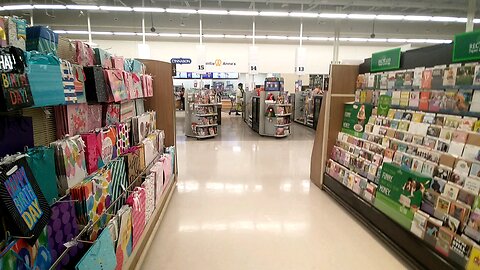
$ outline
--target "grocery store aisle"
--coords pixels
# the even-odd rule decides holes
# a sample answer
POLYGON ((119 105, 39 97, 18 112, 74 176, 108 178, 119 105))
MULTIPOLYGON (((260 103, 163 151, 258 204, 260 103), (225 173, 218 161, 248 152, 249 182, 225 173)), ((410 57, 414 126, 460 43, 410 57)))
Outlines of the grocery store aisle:
POLYGON ((241 269, 400 269, 406 268, 390 251, 326 194, 309 182, 309 167, 314 131, 295 124, 292 136, 282 139, 260 137, 246 126, 239 117, 223 116, 220 136, 210 140, 184 139, 182 118, 177 118, 179 179, 177 189, 173 196, 166 214, 144 261, 143 269, 187 270, 196 269, 220 270, 241 269))

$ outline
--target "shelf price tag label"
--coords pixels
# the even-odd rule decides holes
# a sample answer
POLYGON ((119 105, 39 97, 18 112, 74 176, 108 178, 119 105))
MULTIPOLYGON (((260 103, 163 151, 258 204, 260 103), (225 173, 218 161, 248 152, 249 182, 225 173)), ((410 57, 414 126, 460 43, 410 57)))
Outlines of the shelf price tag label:
POLYGON ((295 72, 296 74, 297 75, 304 75, 306 70, 305 68, 306 64, 306 48, 302 47, 298 47, 296 50, 295 72))
POLYGON ((257 64, 258 60, 258 47, 254 46, 250 46, 249 49, 249 68, 248 73, 252 75, 258 74, 258 68, 257 64))
POLYGON ((197 60, 196 64, 197 68, 197 73, 200 74, 205 74, 206 72, 205 65, 206 53, 206 49, 205 45, 197 45, 197 60))

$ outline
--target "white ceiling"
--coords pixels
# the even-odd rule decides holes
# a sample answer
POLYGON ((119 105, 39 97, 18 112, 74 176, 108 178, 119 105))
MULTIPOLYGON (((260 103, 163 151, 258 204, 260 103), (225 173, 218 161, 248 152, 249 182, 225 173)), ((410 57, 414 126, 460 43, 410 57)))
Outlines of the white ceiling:
MULTIPOLYGON (((213 1, 203 0, 200 8, 208 9, 247 10, 254 9, 260 11, 294 11, 323 12, 418 15, 463 17, 467 16, 468 0, 314 0, 258 0, 254 1, 238 0, 217 0, 213 1)), ((375 20, 375 33, 377 38, 421 38, 452 39, 453 35, 465 31, 465 24, 456 22, 445 23, 435 22, 380 21, 375 20)), ((257 35, 276 35, 299 36, 300 22, 303 21, 304 36, 314 36, 333 37, 336 22, 332 19, 318 18, 297 18, 255 17, 257 35)), ((118 31, 141 32, 141 25, 142 13, 131 12, 91 11, 92 31, 118 31)), ((147 32, 153 23, 157 32, 168 33, 199 33, 199 15, 174 14, 170 13, 145 13, 147 32)), ((67 10, 33 10, 34 24, 49 25, 54 29, 71 30, 87 30, 87 19, 86 12, 67 10)), ((247 35, 251 34, 253 18, 248 16, 208 15, 202 15, 204 34, 238 34, 247 35)), ((373 30, 373 20, 340 20, 339 25, 341 37, 369 37, 373 30)), ((93 1, 89 0, 36 0, 32 4, 68 4, 126 6, 142 6, 142 0, 93 1)), ((166 8, 173 7, 198 9, 200 4, 199 0, 189 1, 177 1, 145 0, 145 6, 166 8)), ((28 19, 30 11, 3 11, 4 14, 22 15, 28 19)), ((0 5, 31 3, 30 1, 0 1, 0 5)))

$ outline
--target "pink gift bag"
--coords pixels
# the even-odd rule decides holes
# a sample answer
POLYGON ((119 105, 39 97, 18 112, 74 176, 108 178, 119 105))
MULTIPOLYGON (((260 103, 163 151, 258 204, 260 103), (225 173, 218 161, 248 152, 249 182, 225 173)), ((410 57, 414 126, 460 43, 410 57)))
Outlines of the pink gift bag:
POLYGON ((142 81, 140 75, 139 75, 136 73, 130 73, 132 74, 133 86, 133 91, 131 99, 141 98, 144 97, 142 87, 142 81))
POLYGON ((87 120, 88 118, 86 130, 89 131, 102 127, 102 105, 100 104, 96 104, 92 105, 88 105, 87 120))
POLYGON ((111 57, 113 66, 114 69, 118 69, 123 71, 124 69, 124 58, 121 56, 113 56, 111 57))
POLYGON ((106 69, 105 71, 104 69, 105 79, 110 90, 110 94, 112 95, 115 102, 119 102, 128 98, 128 95, 124 81, 123 74, 121 70, 113 69, 106 69))
POLYGON ((127 204, 131 206, 132 210, 132 228, 133 248, 135 248, 144 230, 146 222, 145 210, 146 206, 146 192, 144 188, 136 187, 130 195, 127 200, 127 204))
POLYGON ((144 97, 152 97, 153 95, 153 80, 151 75, 142 75, 142 86, 144 97))
POLYGON ((155 204, 159 203, 160 199, 161 194, 162 195, 164 187, 164 166, 163 162, 156 162, 154 166, 152 167, 150 171, 155 174, 154 180, 155 190, 155 204))
POLYGON ((122 73, 125 85, 126 91, 127 91, 128 99, 135 99, 136 97, 136 95, 134 91, 134 85, 132 73, 124 71, 122 73))

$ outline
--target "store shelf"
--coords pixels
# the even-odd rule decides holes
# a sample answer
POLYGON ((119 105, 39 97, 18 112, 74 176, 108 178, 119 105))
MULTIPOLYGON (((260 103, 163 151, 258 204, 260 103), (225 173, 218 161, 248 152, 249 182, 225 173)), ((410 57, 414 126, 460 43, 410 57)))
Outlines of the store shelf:
POLYGON ((322 189, 331 196, 351 214, 360 221, 377 236, 381 239, 400 256, 413 268, 418 269, 463 269, 465 268, 449 259, 442 257, 435 249, 387 216, 371 205, 345 186, 327 174, 325 173, 323 179, 323 184, 322 189))
POLYGON ((194 105, 199 107, 212 106, 218 106, 222 104, 218 103, 204 104, 195 103, 194 105))
POLYGON ((284 107, 290 107, 293 105, 291 104, 274 104, 275 106, 284 107))
POLYGON ((219 114, 215 113, 212 113, 210 114, 195 114, 195 116, 200 117, 216 116, 219 114))
POLYGON ((207 124, 203 125, 198 125, 194 126, 197 128, 208 127, 214 126, 218 126, 218 124, 207 124))
POLYGON ((212 134, 214 135, 209 135, 199 136, 195 136, 195 138, 200 139, 209 138, 217 136, 219 134, 212 134))
POLYGON ((274 137, 281 138, 289 136, 291 134, 286 134, 282 135, 274 135, 274 137))
POLYGON ((160 197, 159 202, 156 207, 150 219, 147 223, 141 236, 137 246, 133 249, 132 253, 126 262, 123 266, 123 269, 140 269, 147 252, 143 252, 149 249, 154 238, 168 206, 174 190, 176 185, 176 175, 172 175, 163 193, 160 197))
POLYGON ((282 117, 291 116, 291 113, 286 113, 288 114, 276 114, 276 117, 282 117))
POLYGON ((278 127, 289 126, 292 124, 290 123, 286 124, 276 124, 273 126, 278 127))

